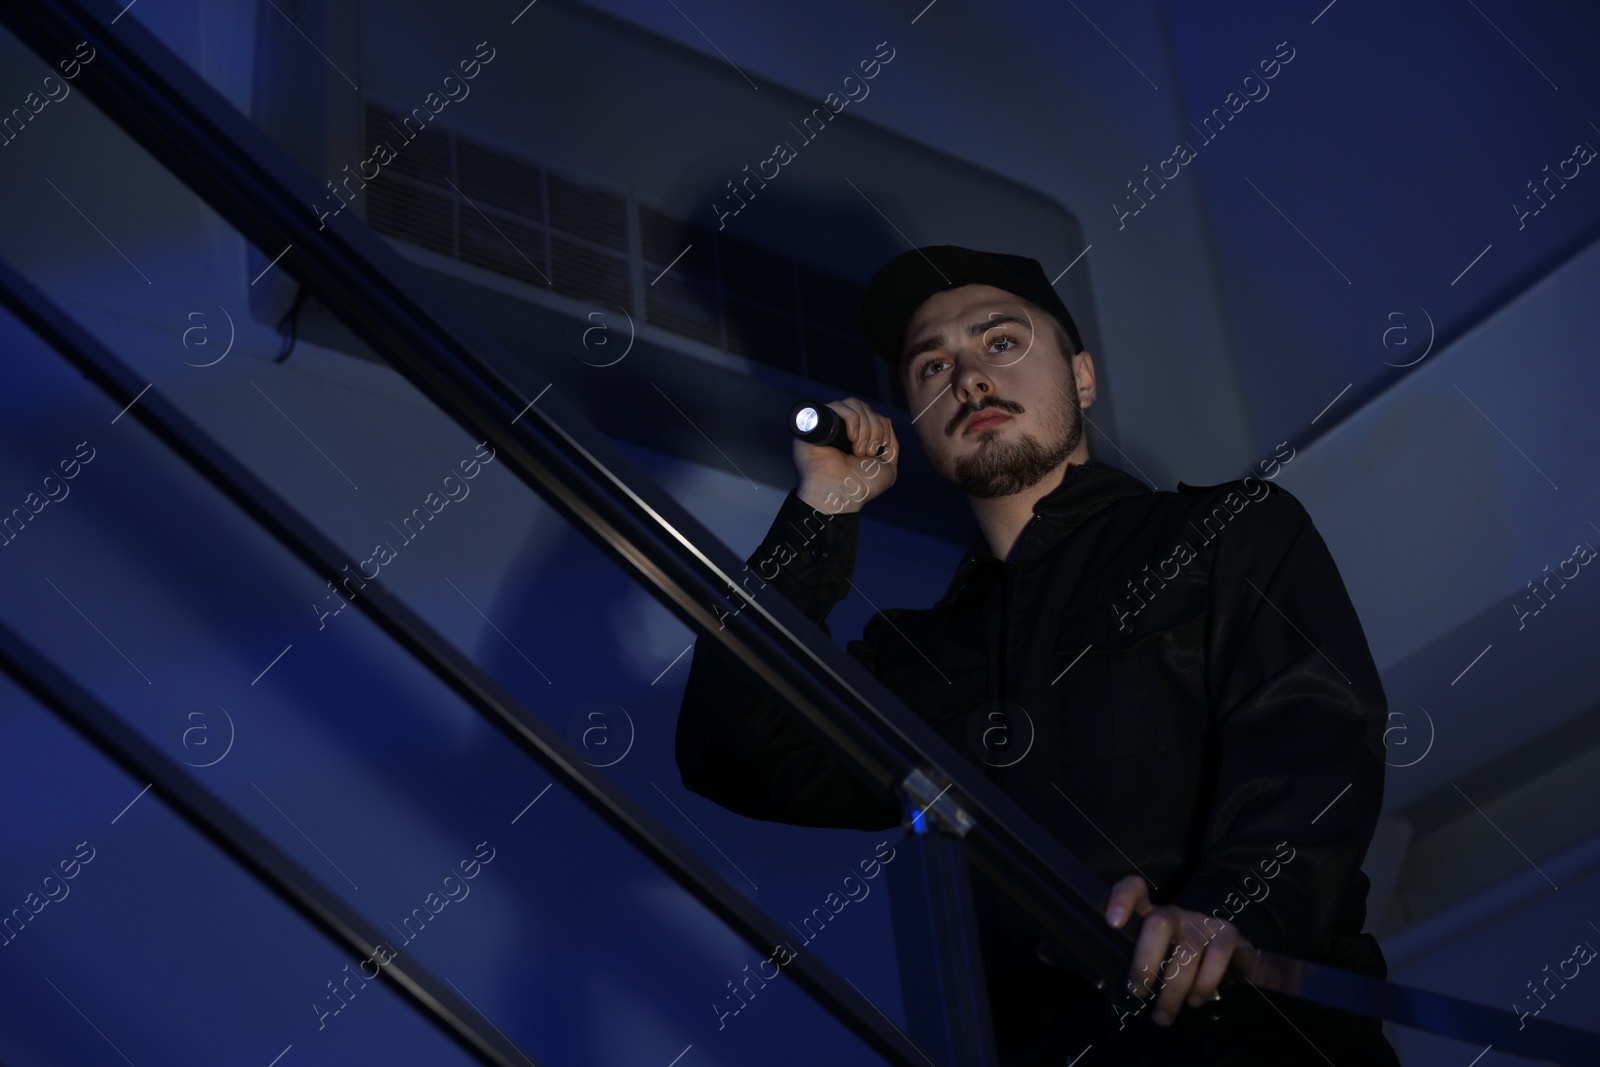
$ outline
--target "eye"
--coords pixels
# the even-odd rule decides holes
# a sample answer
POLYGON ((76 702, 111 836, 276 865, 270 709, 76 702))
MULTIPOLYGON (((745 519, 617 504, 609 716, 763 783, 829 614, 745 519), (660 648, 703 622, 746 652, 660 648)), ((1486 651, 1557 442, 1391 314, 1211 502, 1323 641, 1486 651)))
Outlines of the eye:
POLYGON ((996 351, 1005 352, 1017 346, 1019 342, 1014 338, 1008 334, 999 334, 989 340, 990 352, 996 351), (997 349, 994 347, 1004 342, 1004 347, 997 349))
POLYGON ((930 368, 946 362, 943 359, 935 358, 925 362, 919 372, 919 377, 927 377, 930 373, 930 368))

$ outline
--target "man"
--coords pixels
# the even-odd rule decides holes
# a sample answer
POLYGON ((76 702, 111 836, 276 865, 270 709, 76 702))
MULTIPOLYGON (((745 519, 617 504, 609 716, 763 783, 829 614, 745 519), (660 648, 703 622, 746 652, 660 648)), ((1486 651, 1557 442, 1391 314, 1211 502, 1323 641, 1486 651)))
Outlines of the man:
MULTIPOLYGON (((1004 1064, 1060 1064, 1092 1042, 1094 1064, 1398 1064, 1375 1021, 1240 989, 1218 1000, 1217 987, 1231 963, 1246 974, 1257 948, 1385 976, 1378 943, 1362 931, 1368 882, 1359 869, 1382 803, 1385 698, 1362 631, 1332 559, 1304 510, 1288 492, 1259 478, 1163 493, 1088 455, 1082 412, 1096 401, 1095 364, 1036 260, 940 245, 897 256, 867 286, 859 317, 864 336, 893 368, 929 463, 968 498, 983 534, 932 608, 877 612, 848 651, 1111 885, 1105 920, 1117 928, 1142 915, 1127 992, 1111 1001, 1059 966, 1020 911, 981 876, 973 881, 996 1034, 1004 1064)), ((750 818, 877 830, 900 824, 900 807, 840 766, 714 642, 698 643, 677 729, 677 760, 686 787, 750 818)), ((854 454, 795 441, 798 481, 750 564, 819 625, 848 590, 861 508, 893 485, 899 452, 892 422, 854 397, 831 405, 846 423, 854 454)))

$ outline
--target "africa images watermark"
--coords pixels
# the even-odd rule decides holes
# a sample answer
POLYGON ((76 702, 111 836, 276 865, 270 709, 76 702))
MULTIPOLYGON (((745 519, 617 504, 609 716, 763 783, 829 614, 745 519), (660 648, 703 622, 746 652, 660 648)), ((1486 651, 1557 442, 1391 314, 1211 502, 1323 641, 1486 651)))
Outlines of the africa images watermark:
MULTIPOLYGON (((1589 942, 1575 944, 1572 955, 1558 964, 1554 974, 1547 974, 1540 984, 1552 1001, 1558 993, 1550 988, 1550 982, 1554 980, 1559 983, 1561 989, 1566 989, 1566 982, 1578 977, 1581 968, 1596 957, 1596 950, 1589 942), (1574 970, 1569 974, 1564 969, 1564 964, 1574 964, 1574 970)), ((1526 984, 1535 1000, 1539 1002, 1538 1008, 1522 1010, 1515 1001, 1511 1010, 1519 1016, 1519 1030, 1525 1029, 1525 1020, 1530 1015, 1537 1016, 1547 1005, 1545 998, 1540 996, 1537 988, 1531 979, 1526 984)), ((1546 972, 1551 972, 1548 964, 1541 969, 1546 972)))
MULTIPOLYGON (((402 938, 401 945, 407 945, 425 929, 430 921, 452 903, 462 903, 472 891, 466 883, 479 875, 483 867, 495 859, 496 851, 485 840, 475 846, 473 857, 458 862, 459 877, 453 872, 445 876, 441 884, 443 895, 436 891, 428 892, 422 904, 414 908, 400 923, 405 929, 395 928, 402 938)), ((311 1005, 318 1022, 318 1031, 325 1029, 327 1018, 339 1015, 368 980, 376 980, 382 967, 393 961, 400 951, 388 942, 379 942, 370 955, 356 965, 356 972, 346 974, 337 987, 332 979, 325 984, 333 996, 322 999, 328 1002, 337 1001, 337 1006, 330 1009, 315 1001, 311 1005), (370 964, 374 966, 373 974, 366 975, 363 968, 370 964), (348 998, 339 995, 340 986, 349 994, 348 998), (349 984, 353 981, 357 983, 354 989, 349 984)), ((350 966, 346 963, 341 972, 350 972, 350 966)))
MULTIPOLYGON (((719 630, 725 628, 725 619, 739 614, 747 602, 754 601, 754 592, 749 588, 752 577, 758 582, 757 589, 765 589, 767 581, 775 579, 781 568, 799 557, 799 552, 787 541, 780 541, 771 547, 770 553, 756 564, 756 574, 751 576, 749 563, 745 564, 741 572, 747 576, 738 584, 730 581, 724 595, 733 606, 731 610, 717 603, 711 605, 717 617, 719 630)), ((886 447, 884 455, 861 457, 856 461, 864 480, 858 481, 852 474, 842 481, 843 497, 836 491, 828 492, 823 501, 830 517, 841 512, 848 500, 862 500, 868 491, 865 481, 876 477, 883 467, 893 462, 894 452, 886 447)), ((801 529, 793 527, 800 536, 801 549, 810 544, 826 526, 822 510, 812 507, 812 516, 803 520, 801 529)))
POLYGON ((79 875, 82 868, 95 858, 96 851, 86 840, 76 844, 73 856, 58 862, 59 875, 53 872, 43 877, 39 891, 29 891, 24 898, 21 906, 14 908, 0 922, 0 948, 8 947, 44 910, 49 904, 64 901, 70 893, 70 888, 66 883, 79 875))
MULTIPOLYGON (((1181 568, 1196 559, 1200 553, 1185 540, 1178 543, 1167 557, 1155 565, 1155 570, 1147 563, 1143 569, 1144 577, 1129 579, 1126 584, 1132 602, 1131 606, 1121 601, 1112 601, 1111 608, 1117 619, 1119 632, 1132 632, 1129 620, 1137 616, 1166 584, 1177 577, 1181 568), (1157 588, 1150 588, 1153 581, 1157 588)), ((1231 519, 1241 513, 1250 502, 1263 500, 1271 493, 1265 483, 1250 475, 1242 480, 1241 490, 1229 490, 1218 504, 1201 522, 1204 529, 1193 527, 1201 537, 1201 548, 1207 546, 1221 534, 1231 519), (1258 496, 1248 485, 1253 481, 1262 488, 1258 496)), ((1261 461, 1264 479, 1271 481, 1294 457, 1297 451, 1291 447, 1289 455, 1285 457, 1281 450, 1289 445, 1285 440, 1277 446, 1274 459, 1261 461), (1270 473, 1265 472, 1270 464, 1270 473)))
POLYGON ((1575 145, 1569 157, 1557 163, 1555 173, 1550 173, 1551 167, 1547 164, 1543 166, 1544 176, 1536 187, 1535 180, 1529 180, 1526 184, 1532 195, 1527 198, 1530 207, 1514 201, 1511 205, 1519 223, 1518 230, 1526 228, 1526 220, 1541 213, 1556 197, 1557 190, 1550 186, 1554 181, 1559 189, 1565 189, 1567 182, 1580 177, 1580 168, 1596 158, 1596 149, 1585 141, 1575 145), (1544 195, 1540 195, 1540 188, 1544 189, 1544 195), (1570 174, 1566 169, 1569 164, 1571 168, 1570 174))
MULTIPOLYGON (((453 502, 459 503, 467 498, 471 490, 465 483, 481 473, 482 467, 494 461, 496 454, 486 441, 478 443, 475 457, 459 461, 461 479, 452 474, 445 476, 441 484, 444 496, 435 491, 429 491, 422 504, 401 520, 401 527, 394 527, 402 538, 402 547, 411 543, 425 529, 427 524, 453 502)), ((338 606, 330 610, 315 601, 311 605, 318 618, 319 631, 325 628, 327 618, 337 615, 347 603, 355 601, 355 594, 350 588, 350 582, 355 581, 359 588, 366 588, 364 579, 375 580, 383 567, 398 558, 398 550, 389 541, 375 545, 373 554, 356 565, 360 575, 348 573, 351 565, 346 565, 341 571, 347 575, 340 584, 345 596, 340 597, 332 579, 325 582, 330 592, 323 599, 336 601, 338 606), (368 574, 365 567, 372 564, 372 573, 368 574)))
MULTIPOLYGON (((481 73, 481 68, 494 60, 496 52, 485 40, 476 45, 474 58, 461 60, 458 65, 461 72, 459 77, 453 73, 445 76, 441 84, 444 96, 436 91, 428 91, 421 106, 414 107, 395 130, 404 140, 400 142, 402 148, 421 134, 428 123, 451 103, 464 101, 472 90, 466 83, 481 73)), ((355 174, 347 173, 338 187, 331 179, 326 183, 338 207, 331 211, 314 204, 312 209, 319 221, 319 230, 325 228, 327 218, 337 216, 349 203, 353 203, 358 192, 381 174, 381 168, 390 164, 398 157, 398 151, 385 140, 377 140, 369 157, 359 162, 355 174), (349 183, 356 180, 357 188, 352 190, 349 183), (370 175, 365 169, 369 166, 373 169, 370 175)), ((341 170, 348 173, 351 169, 347 163, 341 170)))
MULTIPOLYGON (((1220 107, 1214 107, 1198 127, 1189 124, 1204 139, 1200 141, 1201 148, 1216 139, 1231 120, 1236 117, 1251 103, 1264 101, 1272 91, 1265 83, 1276 77, 1296 56, 1295 50, 1284 40, 1276 46, 1273 58, 1258 61, 1259 77, 1253 72, 1245 76, 1241 84, 1243 96, 1236 90, 1228 92, 1220 107)), ((1156 165, 1156 173, 1151 174, 1149 164, 1142 169, 1147 174, 1137 186, 1133 179, 1125 183, 1133 195, 1122 198, 1139 206, 1128 209, 1119 201, 1112 204, 1119 222, 1119 231, 1125 228, 1127 218, 1138 215, 1149 205, 1147 199, 1138 192, 1141 184, 1151 201, 1159 189, 1164 189, 1166 183, 1179 177, 1184 167, 1197 158, 1197 151, 1192 142, 1184 142, 1175 146, 1173 153, 1156 165), (1164 168, 1170 164, 1175 169, 1168 175, 1164 168), (1150 187, 1153 180, 1157 188, 1150 187)))
MULTIPOLYGON (((1245 876, 1242 881, 1247 896, 1242 897, 1232 890, 1224 898, 1223 905, 1212 909, 1210 916, 1202 919, 1204 942, 1208 944, 1253 901, 1264 901, 1270 893, 1268 882, 1279 874, 1284 866, 1293 861, 1298 853, 1284 841, 1274 846, 1274 858, 1259 861, 1262 877, 1258 884, 1259 897, 1249 884, 1255 880, 1254 874, 1245 876), (1223 924, 1216 929, 1210 928, 1213 921, 1223 924), (1287 857, 1281 852, 1286 846, 1289 850, 1287 857)), ((1130 979, 1121 995, 1138 1003, 1127 1010, 1111 1004, 1118 1017, 1120 1030, 1125 1028, 1127 1018, 1138 1014, 1155 1002, 1153 983, 1156 977, 1145 966, 1146 977, 1141 981, 1145 996, 1134 992, 1134 982, 1130 979)), ((1157 973, 1162 983, 1168 983, 1175 979, 1181 969, 1194 961, 1201 953, 1179 944, 1157 973)))
MULTIPOLYGON (((862 102, 871 91, 865 82, 877 76, 881 69, 895 58, 896 51, 885 40, 876 46, 873 59, 862 59, 858 65, 861 72, 859 79, 855 74, 845 75, 842 84, 844 95, 829 91, 822 106, 814 108, 802 121, 800 127, 791 126, 801 135, 803 147, 819 136, 834 116, 842 112, 849 102, 862 102)), ((757 194, 749 188, 752 180, 763 190, 767 181, 778 179, 782 168, 797 158, 798 152, 788 141, 775 144, 772 155, 757 164, 755 173, 747 163, 742 169, 746 173, 738 185, 732 179, 725 183, 733 196, 725 198, 735 203, 737 207, 725 207, 715 200, 712 205, 720 230, 725 228, 727 218, 738 215, 757 194), (770 174, 764 170, 769 164, 772 168, 770 174), (740 194, 741 184, 745 195, 740 194)))
POLYGON ((1530 595, 1518 599, 1511 604, 1517 617, 1519 632, 1525 628, 1527 619, 1538 615, 1556 595, 1556 591, 1550 588, 1550 582, 1555 581, 1561 589, 1565 589, 1567 581, 1575 580, 1581 572, 1581 567, 1594 560, 1597 554, 1595 547, 1586 541, 1575 545, 1573 553, 1556 564, 1556 574, 1551 574, 1549 564, 1541 568, 1545 575, 1536 585, 1533 579, 1526 583, 1530 595), (1524 604, 1536 604, 1536 607, 1525 607, 1524 604), (1545 595, 1540 595, 1539 590, 1542 586, 1545 595), (1572 569, 1570 574, 1566 569, 1569 565, 1572 569))
POLYGON ((601 769, 617 765, 630 753, 638 734, 631 716, 623 706, 610 702, 601 702, 577 709, 568 718, 565 731, 568 742, 588 765, 601 769))
POLYGON ((78 476, 82 468, 95 458, 96 451, 85 441, 76 444, 73 458, 58 461, 59 479, 54 472, 45 476, 41 483, 44 495, 40 496, 38 491, 30 490, 25 496, 21 506, 15 508, 0 521, 0 548, 8 547, 37 516, 52 502, 59 503, 67 498, 72 489, 66 483, 78 476))
MULTIPOLYGON (((872 890, 866 883, 876 877, 895 856, 895 851, 886 840, 876 846, 874 859, 859 860, 860 878, 853 872, 842 879, 843 896, 830 890, 821 906, 815 908, 801 922, 804 931, 789 924, 803 939, 803 944, 808 944, 817 937, 831 920, 842 912, 850 903, 864 901, 872 890), (853 882, 861 891, 858 896, 850 886, 853 882), (817 928, 812 932, 813 922, 817 928)), ((725 1029, 726 1019, 742 1012, 759 989, 765 989, 766 981, 778 978, 782 967, 797 958, 798 952, 789 941, 775 946, 771 955, 757 964, 757 973, 752 973, 748 964, 741 969, 746 975, 741 984, 748 997, 741 996, 733 980, 725 983, 733 998, 723 996, 724 1001, 736 1001, 738 1005, 730 1010, 714 1000, 711 1005, 718 1018, 718 1031, 725 1029), (765 977, 760 968, 767 965, 774 966, 773 974, 765 977), (757 982, 757 990, 750 989, 751 980, 757 982)))
MULTIPOLYGON (((0 120, 0 147, 9 146, 50 103, 62 103, 70 94, 70 88, 49 74, 42 82, 43 97, 36 91, 31 91, 25 96, 21 107, 15 107, 0 120), (56 89, 50 88, 53 81, 56 89)), ((58 62, 64 79, 71 82, 81 71, 82 67, 96 58, 97 53, 85 40, 75 45, 74 56, 58 62), (86 48, 89 54, 83 54, 86 48)))

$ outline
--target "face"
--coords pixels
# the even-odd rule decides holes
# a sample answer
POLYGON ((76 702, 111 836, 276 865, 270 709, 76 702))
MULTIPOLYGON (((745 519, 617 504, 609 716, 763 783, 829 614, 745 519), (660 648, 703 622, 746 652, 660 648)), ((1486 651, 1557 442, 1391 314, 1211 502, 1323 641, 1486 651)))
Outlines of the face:
POLYGON ((1065 360, 1046 318, 1004 290, 985 285, 964 285, 928 297, 912 316, 904 336, 899 373, 923 450, 941 477, 969 496, 984 498, 1007 496, 1028 489, 1069 462, 1086 462, 1081 410, 1093 403, 1095 392, 1092 360, 1086 352, 1065 360))

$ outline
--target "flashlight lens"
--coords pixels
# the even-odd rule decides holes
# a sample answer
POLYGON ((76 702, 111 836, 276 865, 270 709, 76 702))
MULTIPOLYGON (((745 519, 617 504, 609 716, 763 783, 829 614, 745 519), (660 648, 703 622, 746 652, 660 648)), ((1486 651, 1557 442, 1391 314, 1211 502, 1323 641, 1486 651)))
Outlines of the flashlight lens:
POLYGON ((819 415, 813 407, 805 407, 796 416, 796 426, 801 433, 809 433, 817 427, 819 420, 819 415))

